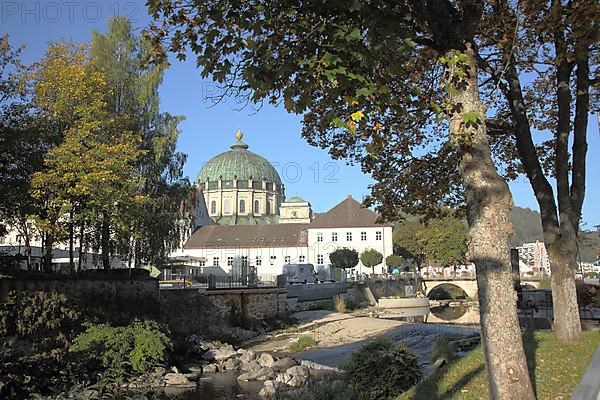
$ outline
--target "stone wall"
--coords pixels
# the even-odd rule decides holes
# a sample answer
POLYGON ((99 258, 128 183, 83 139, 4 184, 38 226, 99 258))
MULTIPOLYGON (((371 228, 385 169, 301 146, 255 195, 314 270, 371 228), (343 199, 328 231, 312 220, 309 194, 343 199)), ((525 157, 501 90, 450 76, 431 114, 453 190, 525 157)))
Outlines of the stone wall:
POLYGON ((137 318, 158 318, 159 312, 159 288, 157 279, 145 277, 133 277, 129 278, 119 277, 86 277, 54 276, 34 277, 20 276, 0 279, 0 301, 4 301, 10 292, 57 292, 65 295, 69 301, 76 305, 92 320, 96 322, 107 322, 115 324, 126 324, 137 318))
POLYGON ((160 291, 161 320, 168 325, 172 332, 183 335, 194 333, 210 337, 227 336, 227 332, 232 332, 231 328, 254 329, 260 328, 266 320, 274 319, 285 314, 290 311, 287 299, 287 292, 282 289, 248 289, 214 290, 209 291, 194 289, 175 289, 160 291))

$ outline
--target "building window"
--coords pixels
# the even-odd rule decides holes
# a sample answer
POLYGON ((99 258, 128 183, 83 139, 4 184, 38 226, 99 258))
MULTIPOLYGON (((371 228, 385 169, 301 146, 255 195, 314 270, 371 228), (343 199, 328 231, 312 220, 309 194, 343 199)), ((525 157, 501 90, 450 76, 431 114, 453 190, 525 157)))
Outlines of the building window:
POLYGON ((218 267, 219 265, 219 257, 213 257, 213 266, 218 267))
POLYGON ((322 242, 323 240, 323 234, 320 232, 318 232, 317 235, 317 240, 318 242, 322 242))
POLYGON ((227 214, 231 213, 231 200, 227 199, 224 202, 224 213, 227 214))
POLYGON ((266 201, 265 210, 265 214, 268 215, 270 214, 270 201, 268 200, 266 201))
POLYGON ((304 263, 305 261, 305 257, 304 255, 300 255, 299 257, 299 261, 300 263, 304 263))
POLYGON ((289 256, 285 256, 284 261, 287 265, 288 264, 291 262, 291 257, 289 256))
POLYGON ((332 242, 337 242, 338 238, 338 236, 337 232, 332 232, 331 237, 332 242))
POLYGON ((352 232, 346 232, 346 240, 350 242, 351 240, 352 242, 352 232))
POLYGON ((241 213, 245 213, 245 200, 240 200, 239 207, 239 212, 241 213))
POLYGON ((254 203, 254 212, 255 214, 259 214, 260 212, 260 204, 258 200, 255 200, 254 203))
POLYGON ((274 256, 270 256, 270 263, 273 264, 274 264, 274 263, 276 260, 276 256, 272 255, 274 256))
POLYGON ((231 266, 229 267, 233 266, 233 263, 234 257, 227 257, 227 266, 231 266))
POLYGON ((211 203, 211 213, 212 215, 216 214, 217 206, 216 201, 213 200, 211 203))
POLYGON ((242 265, 243 267, 247 267, 248 265, 248 256, 242 256, 241 259, 242 265))
POLYGON ((204 267, 206 263, 206 260, 204 259, 200 259, 198 263, 200 267, 204 267))
POLYGON ((367 233, 363 231, 362 233, 361 231, 361 241, 366 241, 367 239, 367 233))
POLYGON ((320 255, 317 255, 317 264, 323 264, 324 262, 324 258, 322 254, 318 254, 320 255))
POLYGON ((262 260, 260 256, 257 256, 256 259, 256 266, 258 266, 262 265, 262 260))
POLYGON ((376 240, 380 241, 381 239, 382 241, 382 232, 380 231, 376 231, 376 240))

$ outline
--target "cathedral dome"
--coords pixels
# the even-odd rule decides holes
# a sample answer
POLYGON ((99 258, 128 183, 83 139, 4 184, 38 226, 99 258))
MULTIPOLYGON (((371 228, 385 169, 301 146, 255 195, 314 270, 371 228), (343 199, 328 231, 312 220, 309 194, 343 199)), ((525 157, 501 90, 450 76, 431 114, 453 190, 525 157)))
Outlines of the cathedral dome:
POLYGON ((278 173, 268 160, 248 150, 248 145, 242 141, 243 135, 239 130, 236 135, 236 141, 230 146, 231 150, 222 153, 212 158, 204 165, 197 178, 197 182, 216 181, 220 179, 225 180, 250 180, 261 181, 266 180, 267 183, 281 184, 281 180, 278 173))

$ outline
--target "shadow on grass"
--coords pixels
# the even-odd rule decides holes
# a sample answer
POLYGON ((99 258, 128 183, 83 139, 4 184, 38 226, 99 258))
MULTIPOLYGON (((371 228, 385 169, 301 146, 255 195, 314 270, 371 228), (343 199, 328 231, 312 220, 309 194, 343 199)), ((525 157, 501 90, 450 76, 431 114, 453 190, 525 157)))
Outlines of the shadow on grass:
MULTIPOLYGON (((445 373, 438 374, 434 380, 430 381, 428 385, 417 385, 414 397, 415 400, 423 399, 424 400, 441 400, 448 399, 452 393, 458 392, 462 388, 469 384, 469 383, 473 378, 484 370, 484 366, 483 363, 465 374, 444 392, 438 395, 436 388, 440 387, 440 382, 444 377, 445 373)), ((454 361, 444 367, 446 369, 456 361, 454 361)))
POLYGON ((532 386, 534 392, 537 396, 537 390, 535 374, 536 366, 536 353, 538 346, 538 341, 535 337, 535 331, 532 329, 527 329, 523 334, 523 343, 525 354, 527 361, 527 365, 532 386))

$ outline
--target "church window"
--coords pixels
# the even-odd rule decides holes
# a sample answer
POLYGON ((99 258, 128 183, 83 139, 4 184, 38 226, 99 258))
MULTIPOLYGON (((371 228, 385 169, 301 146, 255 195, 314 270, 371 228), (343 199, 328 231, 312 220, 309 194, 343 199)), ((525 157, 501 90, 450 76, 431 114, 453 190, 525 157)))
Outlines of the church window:
POLYGON ((382 241, 382 232, 380 231, 376 231, 376 240, 380 241, 381 239, 382 241))
POLYGON ((247 189, 249 186, 249 184, 248 180, 238 180, 237 183, 237 188, 243 189, 247 189))
POLYGON ((227 198, 224 202, 224 213, 228 214, 231 213, 231 201, 228 199, 227 198))
POLYGON ((258 200, 255 200, 254 203, 254 213, 258 214, 259 212, 260 214, 260 204, 258 200))
POLYGON ((268 215, 270 214, 270 210, 271 206, 269 199, 268 201, 267 199, 265 209, 265 214, 268 215))
POLYGON ((366 241, 367 239, 367 234, 364 230, 362 233, 361 231, 361 241, 366 241))
POLYGON ((241 213, 245 213, 245 200, 240 200, 239 208, 239 212, 241 213))
POLYGON ((217 204, 216 206, 216 201, 213 200, 211 203, 211 214, 216 214, 217 204))

